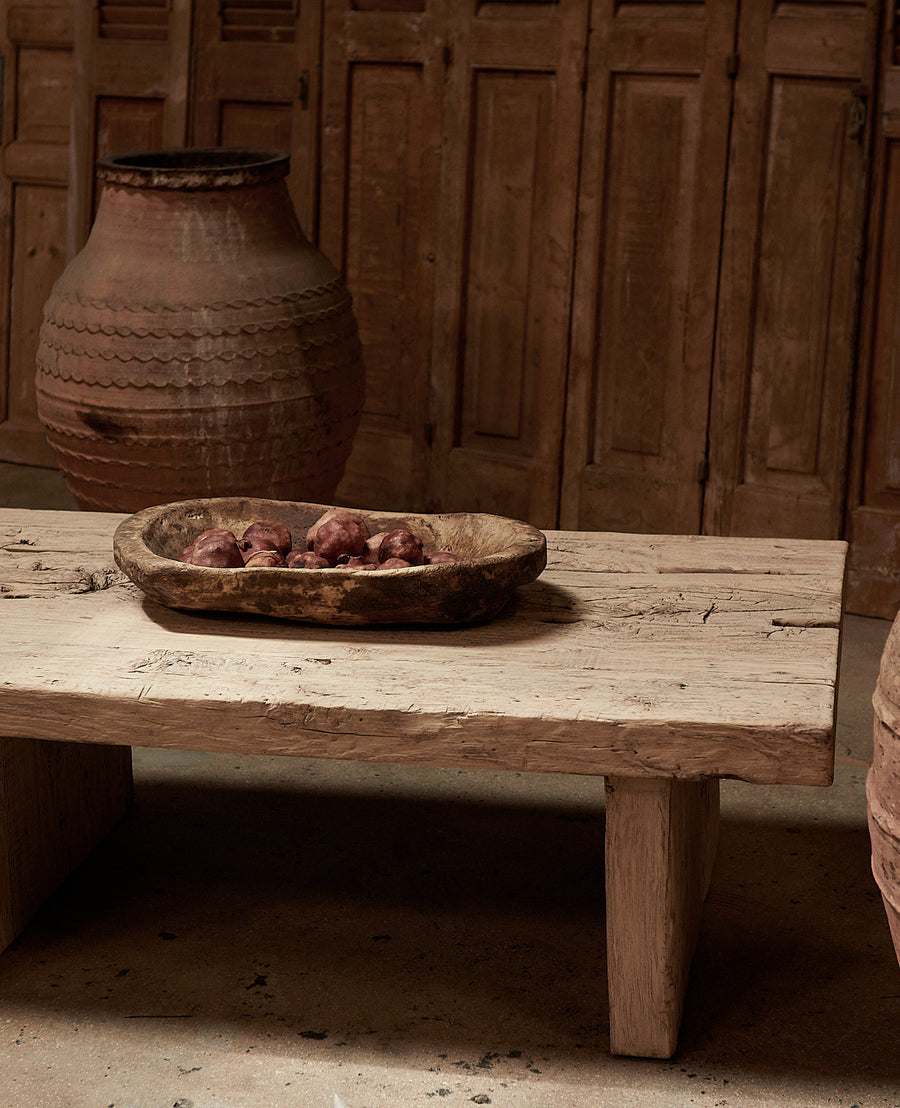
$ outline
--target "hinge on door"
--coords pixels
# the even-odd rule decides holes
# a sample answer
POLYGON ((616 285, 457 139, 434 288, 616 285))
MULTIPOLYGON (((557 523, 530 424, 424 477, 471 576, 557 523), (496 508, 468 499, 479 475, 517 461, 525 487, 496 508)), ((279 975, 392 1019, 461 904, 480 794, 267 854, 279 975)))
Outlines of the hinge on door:
POLYGON ((854 90, 851 98, 847 101, 846 110, 847 136, 850 140, 861 141, 864 133, 867 119, 867 93, 862 90, 854 90))
POLYGON ((740 67, 740 54, 736 52, 727 55, 726 60, 726 75, 729 79, 733 79, 737 77, 740 67))
POLYGON ((300 74, 298 80, 298 99, 303 110, 308 109, 309 103, 309 89, 310 79, 309 70, 305 69, 300 74))

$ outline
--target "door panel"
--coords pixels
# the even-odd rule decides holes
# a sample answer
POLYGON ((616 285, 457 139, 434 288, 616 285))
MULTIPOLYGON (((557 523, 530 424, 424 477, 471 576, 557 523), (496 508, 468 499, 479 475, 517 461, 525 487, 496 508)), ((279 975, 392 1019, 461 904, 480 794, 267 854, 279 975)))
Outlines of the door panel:
POLYGON ((787 532, 797 526, 805 537, 838 537, 843 452, 833 449, 846 440, 851 358, 848 303, 834 303, 853 288, 853 270, 858 242, 844 231, 860 225, 858 206, 862 167, 858 142, 847 148, 848 88, 803 80, 779 79, 772 82, 771 127, 764 208, 760 228, 757 307, 751 333, 752 355, 743 479, 735 489, 730 528, 735 533, 787 532))
POLYGON ((422 66, 361 64, 352 66, 350 96, 353 107, 349 136, 349 170, 346 199, 346 268, 354 295, 367 369, 367 387, 362 436, 366 436, 351 465, 349 483, 362 455, 366 473, 356 473, 357 500, 361 503, 399 502, 413 496, 414 440, 421 425, 423 399, 419 379, 425 356, 422 337, 428 326, 419 297, 427 297, 428 279, 420 284, 420 235, 425 205, 421 161, 424 95, 422 66))
POLYGON ((433 9, 407 12, 365 10, 337 1, 325 7, 323 118, 319 245, 344 273, 354 299, 367 373, 367 393, 360 427, 338 500, 349 504, 401 510, 424 507, 426 479, 425 456, 428 421, 428 366, 430 357, 438 201, 442 70, 440 33, 433 9))
POLYGON ((540 250, 547 233, 546 218, 550 168, 542 136, 553 130, 553 77, 541 74, 508 75, 488 72, 476 74, 472 186, 467 234, 468 258, 465 286, 465 345, 460 379, 461 413, 458 441, 461 448, 527 455, 534 439, 536 417, 534 384, 542 368, 537 360, 541 277, 546 263, 540 250))
POLYGON ((214 144, 233 147, 259 147, 283 150, 290 150, 292 139, 292 105, 288 103, 249 103, 242 101, 221 100, 219 107, 219 119, 214 144))
POLYGON ((165 99, 111 96, 98 96, 95 105, 96 131, 96 152, 98 157, 130 150, 151 150, 160 148, 162 143, 165 109, 165 99))
POLYGON ((718 335, 710 427, 710 472, 703 527, 709 533, 835 538, 841 534, 858 289, 858 262, 862 246, 866 153, 865 113, 874 75, 876 4, 847 2, 839 5, 743 5, 740 32, 740 67, 735 86, 735 110, 723 246, 718 335))
POLYGON ((590 47, 571 354, 561 515, 562 527, 694 533, 700 526, 721 225, 731 96, 729 58, 733 50, 737 9, 734 3, 706 4, 618 5, 596 2, 590 47))
POLYGON ((444 121, 445 141, 435 311, 435 339, 431 361, 433 442, 430 452, 430 490, 433 503, 449 510, 489 511, 525 519, 543 527, 557 525, 574 245, 574 227, 583 101, 582 84, 587 36, 587 6, 565 1, 561 3, 450 5, 444 121))
POLYGON ((855 444, 847 524, 850 543, 846 604, 849 611, 893 620, 900 606, 900 391, 900 181, 900 28, 896 27, 883 43, 885 74, 876 127, 869 255, 860 343, 860 367, 855 444))
POLYGON ((47 466, 56 465, 36 415, 34 389, 35 361, 42 306, 65 261, 69 119, 73 82, 72 46, 74 31, 71 3, 20 1, 4 8, 0 20, 0 53, 2 57, 2 171, 0 177, 0 273, 0 457, 8 461, 47 466))

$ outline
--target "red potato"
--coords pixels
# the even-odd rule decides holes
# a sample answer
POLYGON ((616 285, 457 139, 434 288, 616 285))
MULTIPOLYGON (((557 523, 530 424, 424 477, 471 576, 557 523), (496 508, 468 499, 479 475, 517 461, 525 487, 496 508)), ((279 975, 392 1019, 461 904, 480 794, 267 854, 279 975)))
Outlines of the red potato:
POLYGON ((229 529, 216 527, 205 530, 194 538, 194 544, 200 543, 216 537, 225 537, 230 538, 236 541, 236 537, 233 531, 229 529))
POLYGON ((337 515, 341 514, 339 509, 333 509, 324 513, 307 531, 307 549, 311 551, 314 549, 315 538, 320 527, 327 521, 337 515))
POLYGON ((278 550, 282 557, 286 557, 292 548, 292 539, 291 532, 282 524, 276 521, 268 520, 262 520, 251 523, 243 533, 241 541, 241 549, 250 551, 268 548, 263 544, 268 541, 273 545, 269 548, 278 550), (245 548, 244 543, 248 544, 245 548))
POLYGON ((236 542, 233 532, 224 528, 212 528, 202 532, 187 546, 178 554, 178 560, 193 565, 193 556, 196 550, 202 549, 211 543, 218 544, 222 539, 236 542))
POLYGON ((399 558, 411 565, 421 565, 424 561, 424 553, 422 541, 405 528, 398 528, 387 533, 380 544, 379 551, 379 559, 383 565, 389 559, 399 558))
POLYGON ((274 542, 270 539, 257 536, 250 540, 243 539, 238 542, 238 546, 246 563, 250 558, 254 554, 261 551, 267 551, 278 553, 280 557, 281 554, 274 542))
POLYGON ((397 557, 392 557, 380 563, 380 564, 377 568, 380 570, 386 570, 412 567, 412 563, 401 558, 397 557))
POLYGON ((336 563, 335 568, 345 568, 363 570, 371 570, 377 568, 375 562, 367 562, 363 556, 344 556, 336 563))
POLYGON ((277 549, 258 549, 249 556, 244 564, 245 568, 283 568, 285 565, 285 560, 277 549))
POLYGON ((311 550, 295 550, 291 551, 286 560, 286 564, 288 568, 297 568, 315 569, 330 568, 331 564, 326 560, 320 557, 311 550))
POLYGON ((388 532, 382 531, 368 537, 366 541, 363 552, 363 558, 368 562, 375 564, 379 561, 379 551, 382 540, 387 536, 388 532))
POLYGON ((317 555, 333 563, 343 555, 358 556, 362 554, 369 535, 368 527, 361 519, 346 513, 338 513, 320 523, 316 528, 312 548, 317 555))
POLYGON ((194 544, 190 560, 191 565, 216 568, 234 568, 243 567, 244 559, 234 537, 229 538, 225 534, 207 538, 202 542, 198 541, 194 544))
POLYGON ((362 519, 343 509, 335 508, 327 511, 311 526, 307 532, 307 549, 313 550, 316 536, 320 527, 332 519, 337 518, 341 518, 354 520, 360 524, 366 531, 366 537, 368 537, 368 528, 362 519))
POLYGON ((179 553, 179 560, 190 563, 192 562, 194 552, 212 543, 218 544, 220 540, 237 541, 233 532, 224 528, 211 528, 202 532, 186 547, 179 553))
POLYGON ((457 563, 465 559, 447 548, 426 553, 420 539, 406 528, 397 528, 372 535, 362 518, 344 510, 332 509, 322 515, 307 533, 307 549, 290 547, 291 533, 283 524, 272 520, 256 521, 248 526, 239 541, 232 530, 224 528, 208 528, 178 554, 179 560, 194 565, 221 568, 255 567, 324 568, 346 568, 361 570, 407 568, 419 565, 457 563))

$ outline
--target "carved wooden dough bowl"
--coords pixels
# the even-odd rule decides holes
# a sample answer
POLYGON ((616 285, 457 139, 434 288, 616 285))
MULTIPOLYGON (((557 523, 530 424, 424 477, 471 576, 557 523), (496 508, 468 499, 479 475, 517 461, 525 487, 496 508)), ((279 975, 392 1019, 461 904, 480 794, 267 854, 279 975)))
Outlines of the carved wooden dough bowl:
POLYGON ((346 625, 389 623, 426 623, 459 624, 491 619, 503 608, 516 586, 535 580, 546 566, 546 539, 539 530, 523 522, 487 514, 404 515, 350 508, 343 509, 363 517, 373 534, 403 526, 423 540, 426 550, 447 548, 465 558, 463 562, 387 570, 253 568, 223 569, 191 566, 177 561, 178 553, 201 532, 212 527, 226 527, 239 536, 255 520, 278 520, 291 530, 295 547, 305 547, 306 531, 331 505, 237 497, 190 500, 146 508, 119 524, 114 537, 114 555, 119 568, 153 600, 170 608, 252 613, 314 623, 346 625))

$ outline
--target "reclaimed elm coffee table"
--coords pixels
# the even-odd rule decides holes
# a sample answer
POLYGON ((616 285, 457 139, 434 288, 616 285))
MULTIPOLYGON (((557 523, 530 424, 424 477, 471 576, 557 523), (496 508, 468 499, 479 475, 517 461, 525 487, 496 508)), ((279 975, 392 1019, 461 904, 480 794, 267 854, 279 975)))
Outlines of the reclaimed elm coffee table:
POLYGON ((688 973, 717 843, 719 777, 761 784, 829 785, 833 774, 835 698, 846 546, 840 542, 548 532, 548 567, 538 580, 520 588, 499 618, 480 626, 335 629, 259 618, 175 612, 151 602, 115 568, 111 543, 120 515, 0 509, 0 734, 0 856, 0 950, 20 931, 40 903, 124 813, 131 799, 130 746, 336 758, 449 767, 602 775, 606 780, 606 897, 611 1050, 617 1054, 670 1057, 676 1046, 688 973))

